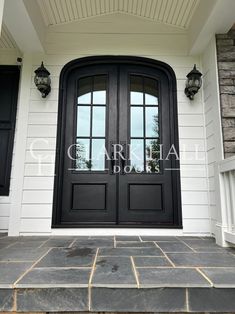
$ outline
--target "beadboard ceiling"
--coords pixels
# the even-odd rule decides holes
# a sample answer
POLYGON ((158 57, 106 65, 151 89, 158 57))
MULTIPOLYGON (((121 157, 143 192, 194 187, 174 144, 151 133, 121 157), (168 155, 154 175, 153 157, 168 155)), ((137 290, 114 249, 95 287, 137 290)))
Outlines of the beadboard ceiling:
POLYGON ((14 40, 11 35, 7 29, 7 28, 3 23, 0 38, 0 49, 17 49, 17 46, 14 40))
POLYGON ((36 0, 40 9, 46 26, 52 26, 76 21, 98 16, 107 14, 118 13, 130 14, 135 16, 149 19, 153 21, 165 23, 177 27, 185 29, 188 28, 192 17, 198 5, 201 0, 36 0))

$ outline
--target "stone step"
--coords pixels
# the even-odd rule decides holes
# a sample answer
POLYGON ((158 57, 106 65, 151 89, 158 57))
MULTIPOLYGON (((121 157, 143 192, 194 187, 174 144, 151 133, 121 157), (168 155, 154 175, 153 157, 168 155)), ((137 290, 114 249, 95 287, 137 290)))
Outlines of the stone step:
POLYGON ((21 313, 32 313, 91 312, 152 313, 222 312, 235 312, 235 248, 222 248, 216 245, 213 238, 193 237, 129 236, 123 237, 46 237, 11 238, 5 237, 0 240, 0 312, 21 313))
POLYGON ((164 287, 152 288, 115 288, 95 287, 91 288, 79 287, 53 287, 47 288, 43 288, 0 289, 1 312, 23 312, 27 313, 42 312, 54 312, 58 313, 65 312, 92 312, 97 313, 101 312, 136 313, 157 313, 162 312, 166 313, 209 312, 215 312, 219 313, 226 312, 235 312, 235 288, 207 288, 203 287, 191 288, 168 288, 164 287))

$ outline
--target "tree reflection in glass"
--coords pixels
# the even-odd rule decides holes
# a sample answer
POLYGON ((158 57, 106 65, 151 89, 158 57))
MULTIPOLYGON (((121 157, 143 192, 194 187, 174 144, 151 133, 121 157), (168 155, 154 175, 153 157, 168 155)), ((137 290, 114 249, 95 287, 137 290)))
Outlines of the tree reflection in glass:
POLYGON ((76 150, 76 169, 79 170, 91 170, 92 168, 92 162, 89 158, 89 139, 79 139, 78 141, 77 139, 76 150))
MULTIPOLYGON (((146 145, 145 149, 146 157, 146 171, 149 172, 159 172, 160 170, 159 160, 160 158, 160 142, 159 138, 154 138, 156 139, 146 139, 146 145)), ((158 115, 156 115, 152 118, 154 119, 153 133, 154 133, 158 134, 159 126, 159 122, 158 115)))

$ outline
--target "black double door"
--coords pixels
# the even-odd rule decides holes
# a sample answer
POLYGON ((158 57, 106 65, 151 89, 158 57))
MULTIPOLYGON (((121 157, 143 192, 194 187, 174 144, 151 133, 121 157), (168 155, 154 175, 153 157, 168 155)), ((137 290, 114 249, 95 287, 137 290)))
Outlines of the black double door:
POLYGON ((105 225, 134 226, 173 226, 177 223, 174 202, 174 174, 171 169, 174 162, 170 153, 172 143, 172 127, 171 122, 174 118, 170 106, 170 89, 168 76, 160 69, 153 69, 147 66, 122 64, 108 64, 92 65, 73 70, 67 80, 67 87, 63 102, 64 110, 61 127, 61 143, 60 152, 62 156, 60 163, 60 185, 57 185, 60 210, 60 224, 70 226, 101 226, 105 225))

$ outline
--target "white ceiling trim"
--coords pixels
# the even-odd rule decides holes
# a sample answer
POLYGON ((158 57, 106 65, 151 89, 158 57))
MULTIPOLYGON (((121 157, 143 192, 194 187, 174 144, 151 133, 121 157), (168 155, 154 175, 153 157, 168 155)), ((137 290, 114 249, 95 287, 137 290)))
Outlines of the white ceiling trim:
POLYGON ((63 24, 98 16, 115 13, 123 13, 145 18, 154 21, 163 23, 177 27, 187 29, 189 26, 194 13, 198 5, 201 0, 36 0, 41 11, 45 25, 47 26, 51 26, 63 24))
POLYGON ((3 23, 2 27, 0 39, 0 48, 3 49, 18 49, 18 48, 13 38, 9 32, 6 26, 3 23))

